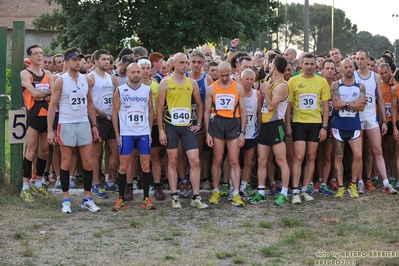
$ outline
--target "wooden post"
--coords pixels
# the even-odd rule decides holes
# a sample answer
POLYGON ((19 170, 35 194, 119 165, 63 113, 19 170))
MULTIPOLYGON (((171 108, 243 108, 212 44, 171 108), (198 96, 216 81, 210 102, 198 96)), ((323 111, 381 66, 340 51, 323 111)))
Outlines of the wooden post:
MULTIPOLYGON (((0 27, 0 58, 3 58, 3 60, 0 60, 0 121, 3 125, 2 130, 0 130, 0 140, 5 140, 6 115, 6 95, 5 97, 6 89, 6 82, 7 56, 7 27, 0 27)), ((3 184, 6 164, 5 157, 5 141, 0 141, 0 186, 3 184)))
MULTIPOLYGON (((25 21, 13 21, 12 44, 12 56, 11 79, 11 87, 12 109, 17 109, 22 108, 23 104, 22 95, 22 89, 20 77, 20 72, 23 68, 24 55, 25 33, 25 21)), ((11 183, 17 187, 22 187, 22 171, 23 149, 23 144, 12 144, 10 148, 10 177, 11 183)))

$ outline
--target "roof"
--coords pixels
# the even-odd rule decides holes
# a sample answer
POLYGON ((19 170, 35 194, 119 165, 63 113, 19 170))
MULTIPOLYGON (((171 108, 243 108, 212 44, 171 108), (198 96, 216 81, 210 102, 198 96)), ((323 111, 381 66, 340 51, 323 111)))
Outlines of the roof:
POLYGON ((25 28, 28 29, 34 29, 34 28, 31 22, 38 16, 45 13, 52 13, 53 10, 60 7, 57 4, 51 3, 51 6, 46 3, 46 0, 0 0, 0 27, 12 28, 13 21, 25 21, 25 28))

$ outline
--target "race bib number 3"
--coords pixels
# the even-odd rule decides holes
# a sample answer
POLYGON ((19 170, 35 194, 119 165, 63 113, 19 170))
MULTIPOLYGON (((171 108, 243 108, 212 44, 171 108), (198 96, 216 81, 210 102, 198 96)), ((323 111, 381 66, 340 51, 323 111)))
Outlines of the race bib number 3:
POLYGON ((299 109, 302 110, 313 110, 317 109, 317 94, 300 94, 299 97, 299 109))
POLYGON ((234 110, 235 99, 235 95, 233 94, 217 94, 216 97, 216 101, 215 106, 216 104, 216 110, 234 110))
POLYGON ((83 108, 87 106, 87 99, 85 94, 79 92, 75 92, 71 94, 70 94, 69 98, 70 104, 73 110, 78 110, 83 108))
POLYGON ((190 123, 191 113, 189 109, 190 108, 172 108, 171 117, 172 118, 171 121, 173 125, 189 125, 190 123))

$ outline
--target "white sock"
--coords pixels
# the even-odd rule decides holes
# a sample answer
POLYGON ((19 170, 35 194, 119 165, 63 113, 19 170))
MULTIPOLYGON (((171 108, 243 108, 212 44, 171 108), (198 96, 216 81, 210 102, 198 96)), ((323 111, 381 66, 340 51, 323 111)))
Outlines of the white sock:
POLYGON ((115 181, 116 180, 109 180, 106 182, 108 187, 110 187, 114 185, 115 181))
POLYGON ((35 187, 39 189, 42 187, 42 178, 38 179, 40 178, 36 178, 35 183, 35 187))
POLYGON ((107 182, 108 184, 109 178, 109 174, 105 174, 105 182, 107 182))
POLYGON ((240 191, 242 191, 246 188, 247 182, 245 181, 241 181, 240 191))
POLYGON ((383 186, 386 187, 389 183, 388 179, 384 179, 386 180, 383 180, 383 186))
POLYGON ((23 183, 22 190, 26 190, 29 189, 29 183, 23 183))
POLYGON ((258 186, 258 193, 263 196, 265 196, 266 192, 265 191, 265 186, 258 186))
POLYGON ((73 180, 73 176, 69 176, 69 179, 72 180, 73 180))
POLYGON ((239 192, 238 190, 233 190, 233 191, 232 195, 235 196, 235 195, 240 193, 239 192))
POLYGON ((283 194, 286 196, 287 196, 288 190, 288 188, 284 187, 282 187, 281 192, 283 194))
POLYGON ((360 185, 361 184, 365 185, 364 184, 363 180, 358 180, 358 184, 360 185))

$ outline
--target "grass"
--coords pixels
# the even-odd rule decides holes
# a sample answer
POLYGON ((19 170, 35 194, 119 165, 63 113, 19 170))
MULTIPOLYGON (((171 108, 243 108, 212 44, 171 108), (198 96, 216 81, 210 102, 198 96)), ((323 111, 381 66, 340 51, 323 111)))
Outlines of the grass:
MULTIPOLYGON (((71 196, 73 213, 69 215, 60 214, 61 194, 54 200, 41 199, 29 204, 23 203, 16 193, 2 189, 0 200, 0 241, 0 265, 16 264, 21 265, 93 265, 100 261, 104 264, 131 264, 131 251, 139 251, 146 256, 135 256, 134 265, 313 265, 317 259, 332 259, 341 257, 321 256, 317 255, 337 253, 344 251, 396 251, 399 243, 399 233, 396 229, 398 196, 385 196, 376 191, 366 194, 355 200, 345 197, 339 200, 329 197, 315 196, 315 202, 294 206, 290 204, 281 207, 273 205, 273 199, 263 204, 249 205, 239 209, 232 207, 224 197, 218 205, 207 210, 198 210, 190 207, 188 199, 181 199, 183 208, 179 210, 171 210, 170 201, 156 202, 158 209, 150 212, 142 210, 139 201, 128 202, 127 211, 116 213, 110 211, 117 195, 112 195, 106 200, 95 200, 101 209, 100 213, 91 213, 80 209, 81 195, 71 196)), ((399 265, 397 259, 391 258, 348 258, 357 260, 358 265, 399 265)), ((204 200, 210 198, 210 193, 205 192, 201 194, 204 200)))

